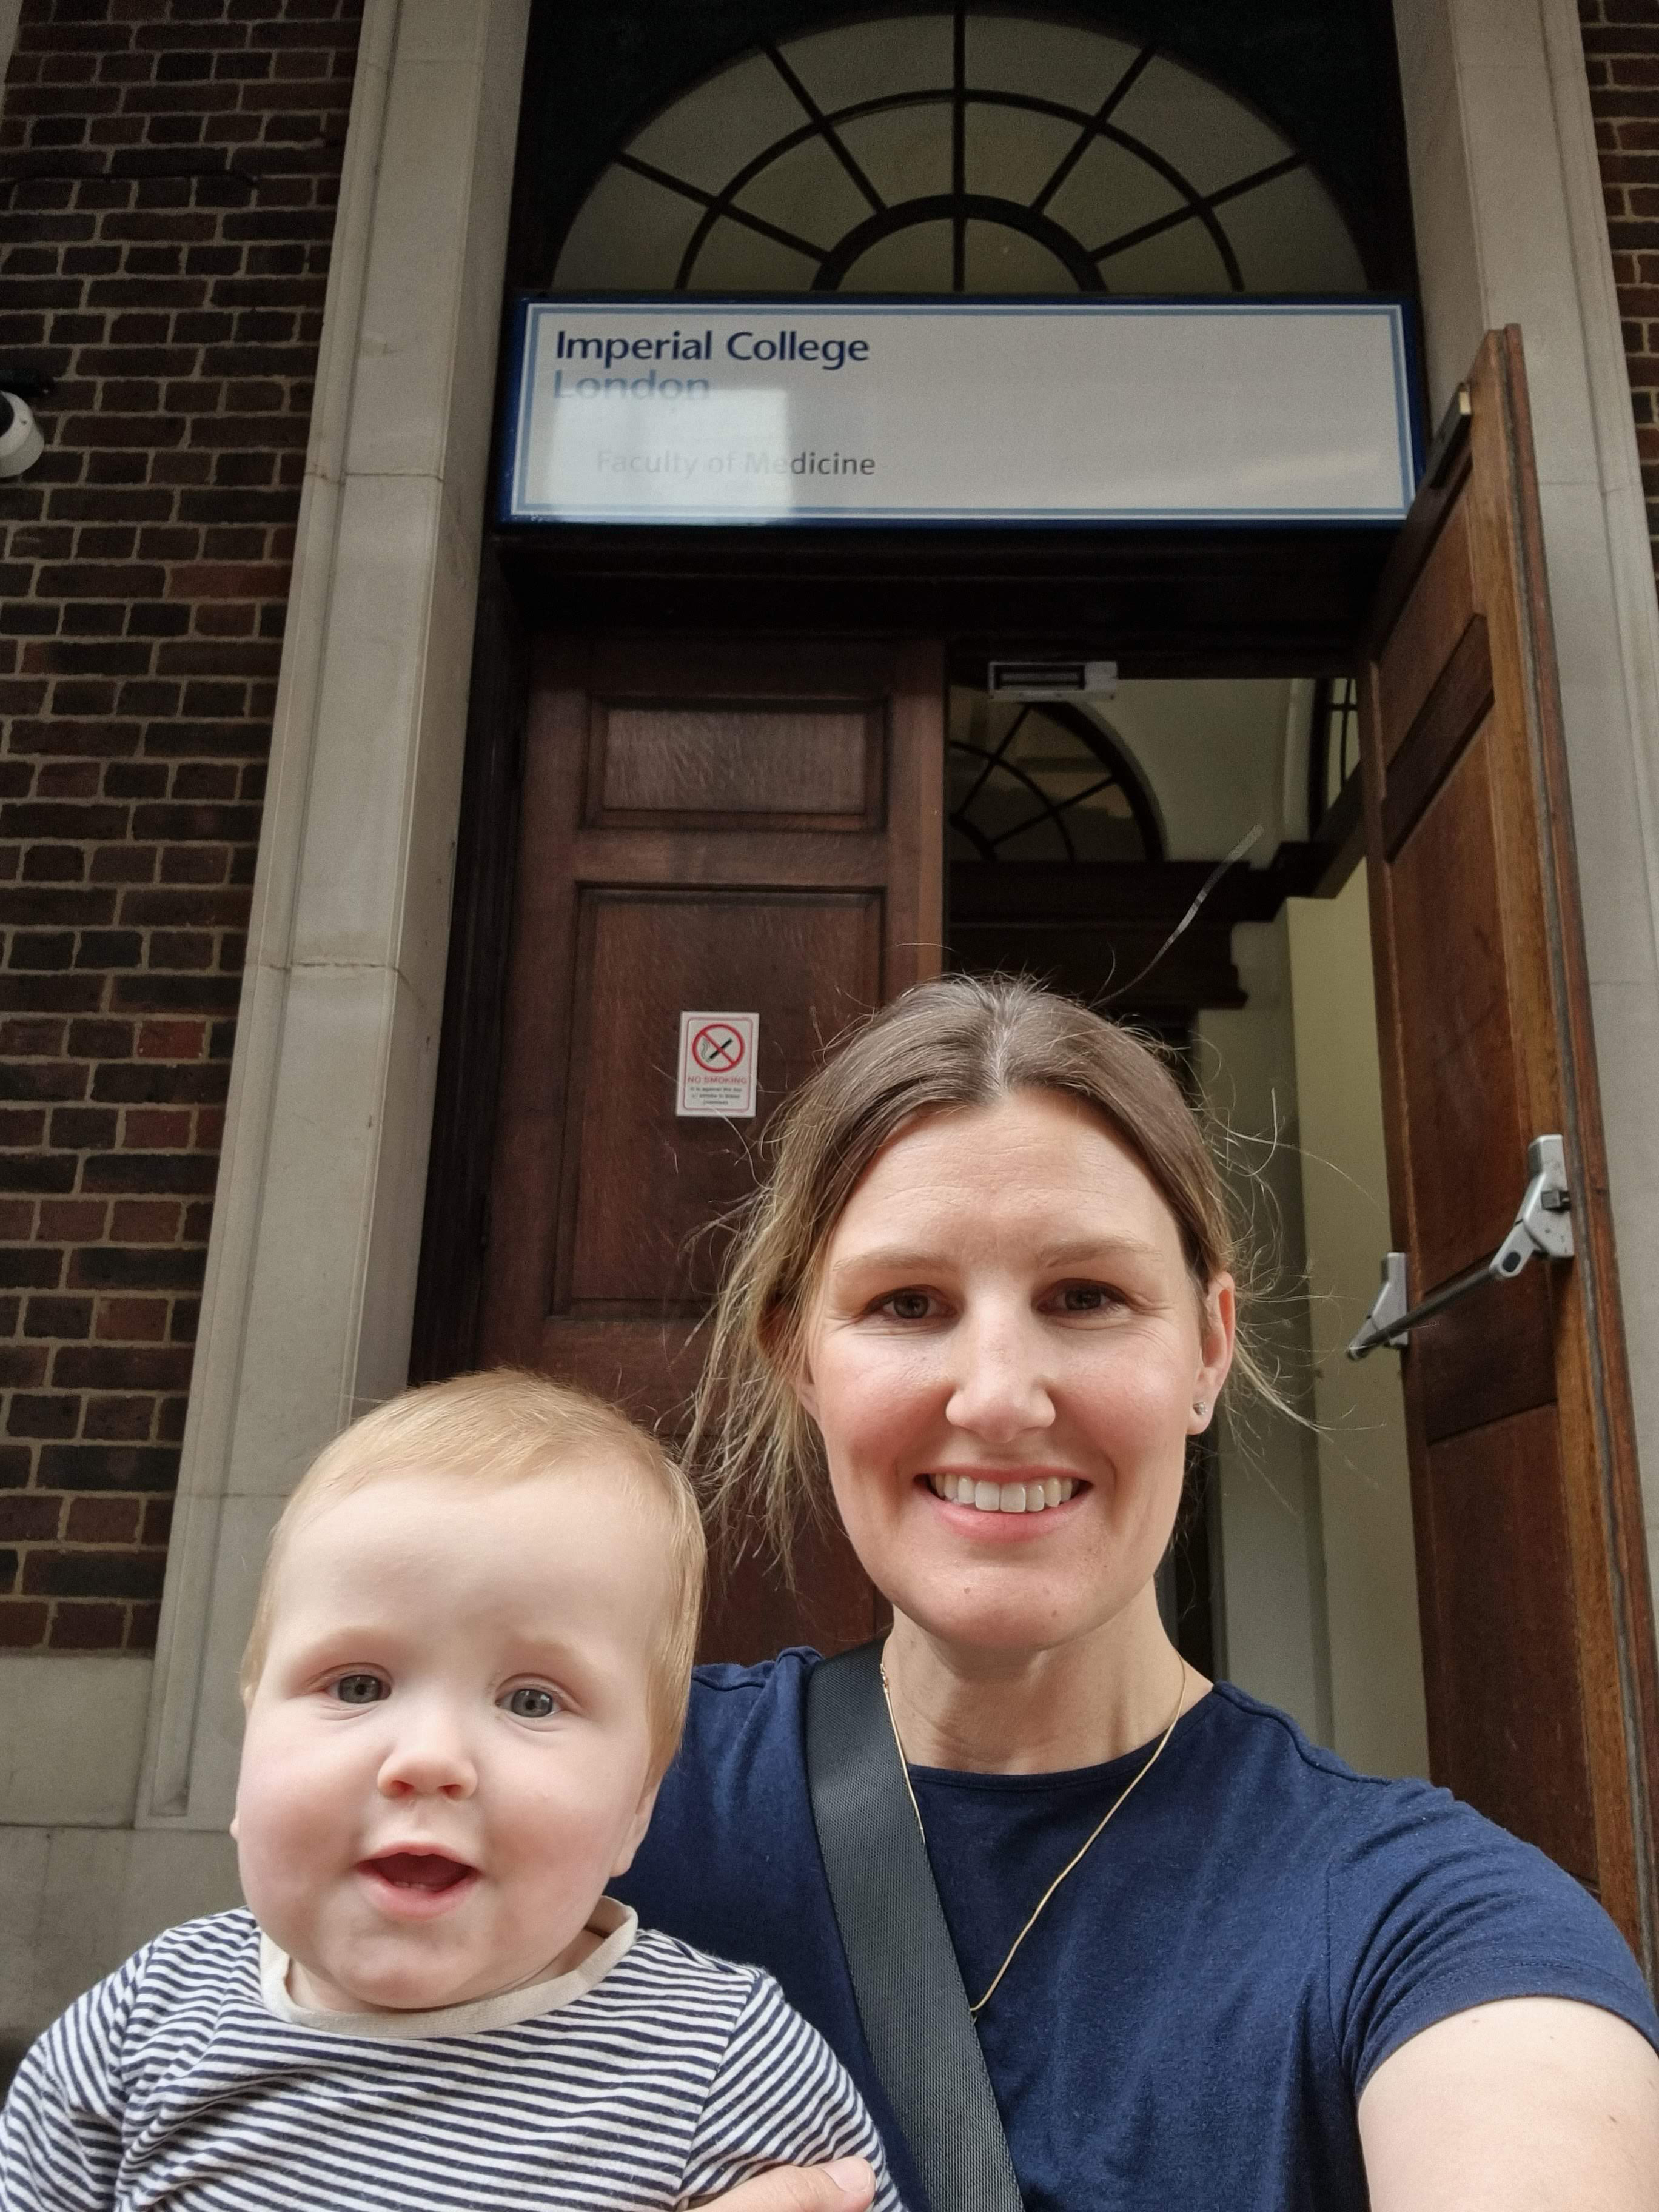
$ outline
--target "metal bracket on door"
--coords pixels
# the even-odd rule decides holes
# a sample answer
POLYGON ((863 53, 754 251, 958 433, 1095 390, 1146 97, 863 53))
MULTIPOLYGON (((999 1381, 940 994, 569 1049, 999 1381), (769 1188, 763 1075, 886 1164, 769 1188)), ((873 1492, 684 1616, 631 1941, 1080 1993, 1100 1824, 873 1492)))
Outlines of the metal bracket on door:
POLYGON ((1573 1256, 1575 1247, 1563 1143, 1559 1133, 1534 1139, 1528 1150, 1528 1182, 1510 1231, 1490 1257, 1453 1278, 1414 1307, 1408 1304, 1407 1255, 1395 1251, 1384 1255, 1381 1289, 1366 1321, 1347 1347, 1347 1357, 1358 1361, 1382 1344, 1403 1350, 1411 1329, 1486 1282, 1512 1279, 1535 1255, 1561 1261, 1573 1256))

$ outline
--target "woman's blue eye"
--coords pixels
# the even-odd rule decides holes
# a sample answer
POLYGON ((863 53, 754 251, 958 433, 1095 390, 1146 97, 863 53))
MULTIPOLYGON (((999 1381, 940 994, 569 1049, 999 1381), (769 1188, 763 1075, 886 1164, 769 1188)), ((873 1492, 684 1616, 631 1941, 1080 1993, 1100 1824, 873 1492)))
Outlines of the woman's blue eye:
POLYGON ((884 1304, 893 1316, 902 1321, 923 1319, 927 1317, 930 1304, 928 1294, 919 1291, 901 1291, 891 1296, 884 1304))
POLYGON ((514 1717, 535 1719, 549 1717, 559 1710, 559 1700, 550 1690, 537 1686, 521 1686, 507 1693, 500 1702, 514 1717))
POLYGON ((380 1676, 363 1672, 350 1674, 337 1679, 331 1686, 332 1693, 338 1701, 347 1705, 362 1705, 379 1701, 389 1693, 388 1686, 380 1676))

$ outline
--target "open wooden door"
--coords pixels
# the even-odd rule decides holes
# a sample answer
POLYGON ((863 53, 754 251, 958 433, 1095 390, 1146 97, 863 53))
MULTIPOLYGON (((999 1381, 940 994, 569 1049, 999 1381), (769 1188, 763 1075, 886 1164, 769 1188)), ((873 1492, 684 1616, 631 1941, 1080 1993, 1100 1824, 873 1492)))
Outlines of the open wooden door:
MULTIPOLYGON (((720 1246, 709 1227, 755 1187, 752 1147, 771 1109, 813 1069, 822 1048, 855 1018, 938 968, 940 960, 944 680, 939 647, 819 641, 615 636, 541 640, 533 659, 479 1364, 515 1362, 585 1382, 650 1421, 676 1423, 695 1384, 720 1246), (680 1014, 687 1010, 758 1015, 757 1095, 753 1119, 680 1118, 676 1110, 680 1014)), ((825 1537, 802 1563, 799 1604, 749 1561, 733 1574, 716 1562, 703 1656, 755 1659, 802 1639, 831 1649, 872 1633, 873 1595, 843 1540, 825 1537)))
POLYGON ((1394 1231, 1414 1303, 1492 1254, 1514 1223, 1533 1138, 1558 1132, 1565 1142, 1576 1256, 1480 1286, 1413 1329, 1403 1356, 1432 1768, 1437 1779, 1544 1850, 1600 1896, 1653 1975, 1656 1969, 1656 1808, 1659 1742, 1654 1640, 1525 378, 1518 330, 1487 337, 1382 580, 1364 659, 1363 746, 1369 870, 1394 1231))

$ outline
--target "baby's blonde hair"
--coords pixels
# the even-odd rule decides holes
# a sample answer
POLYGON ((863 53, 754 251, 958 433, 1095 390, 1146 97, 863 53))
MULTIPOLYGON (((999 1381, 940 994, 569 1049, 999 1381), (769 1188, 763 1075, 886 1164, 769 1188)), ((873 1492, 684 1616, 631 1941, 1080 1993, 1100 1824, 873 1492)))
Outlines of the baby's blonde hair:
POLYGON ((652 1667, 649 1695, 654 1773, 659 1774, 674 1753, 684 1721, 700 1621, 705 1567, 705 1541, 696 1497, 687 1476, 655 1439, 618 1409, 581 1389, 524 1370, 504 1369, 462 1376, 408 1390, 360 1418, 325 1447, 295 1488, 272 1534, 240 1676, 244 1704, 252 1699, 264 1667, 282 1563, 295 1526, 316 1511, 375 1482, 416 1473, 453 1478, 459 1485, 504 1486, 605 1461, 635 1476, 638 1492, 660 1508, 670 1587, 652 1667))

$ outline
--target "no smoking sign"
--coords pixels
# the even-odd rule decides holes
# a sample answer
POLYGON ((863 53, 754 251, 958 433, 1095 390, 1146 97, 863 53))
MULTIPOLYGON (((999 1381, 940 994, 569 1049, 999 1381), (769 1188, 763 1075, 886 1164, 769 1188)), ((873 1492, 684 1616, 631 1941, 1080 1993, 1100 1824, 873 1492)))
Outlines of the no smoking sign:
POLYGON ((752 1118, 756 1111, 756 1066, 758 1041, 757 1013, 686 1011, 680 1015, 676 1113, 680 1117, 752 1118))

